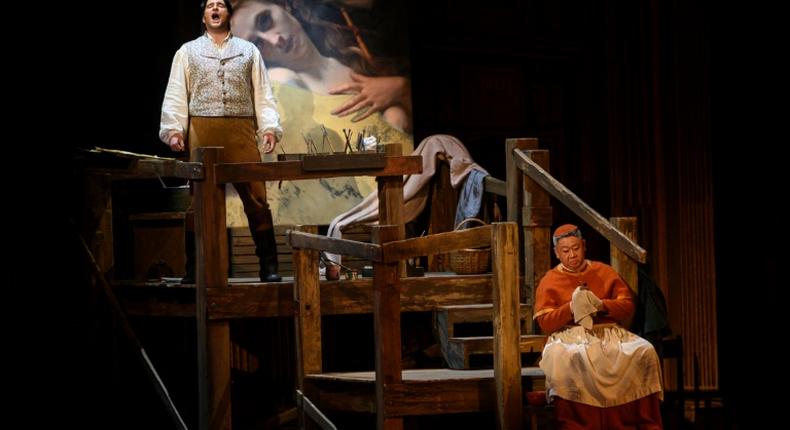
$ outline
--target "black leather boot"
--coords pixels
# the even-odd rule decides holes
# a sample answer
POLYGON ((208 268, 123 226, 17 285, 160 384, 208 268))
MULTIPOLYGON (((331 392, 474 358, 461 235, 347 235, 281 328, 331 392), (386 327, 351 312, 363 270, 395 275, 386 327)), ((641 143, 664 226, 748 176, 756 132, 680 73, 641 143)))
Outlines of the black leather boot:
POLYGON ((196 272, 196 252, 195 235, 194 231, 187 230, 185 233, 185 253, 186 257, 185 266, 185 274, 181 281, 181 284, 195 284, 196 272))
POLYGON ((278 274, 278 269, 277 250, 274 231, 272 227, 264 230, 253 232, 252 236, 256 247, 256 255, 259 257, 260 269, 259 275, 262 282, 279 282, 283 279, 278 274))

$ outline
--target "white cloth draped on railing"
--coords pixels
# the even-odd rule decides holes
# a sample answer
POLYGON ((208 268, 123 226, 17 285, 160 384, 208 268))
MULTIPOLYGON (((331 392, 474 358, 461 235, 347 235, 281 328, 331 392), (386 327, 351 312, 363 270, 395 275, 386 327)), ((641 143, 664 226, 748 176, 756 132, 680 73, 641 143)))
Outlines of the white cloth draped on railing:
MULTIPOLYGON (((436 156, 441 153, 445 155, 450 165, 450 175, 451 185, 456 189, 473 169, 485 172, 472 158, 468 151, 459 139, 449 135, 432 135, 423 140, 411 155, 421 155, 423 160, 421 174, 404 175, 404 222, 411 222, 425 208, 429 191, 429 183, 436 170, 436 156)), ((356 224, 373 222, 378 220, 378 195, 374 191, 356 206, 334 218, 330 224, 327 236, 341 238, 342 230, 356 224)), ((332 254, 327 254, 332 261, 340 262, 340 256, 332 254)))

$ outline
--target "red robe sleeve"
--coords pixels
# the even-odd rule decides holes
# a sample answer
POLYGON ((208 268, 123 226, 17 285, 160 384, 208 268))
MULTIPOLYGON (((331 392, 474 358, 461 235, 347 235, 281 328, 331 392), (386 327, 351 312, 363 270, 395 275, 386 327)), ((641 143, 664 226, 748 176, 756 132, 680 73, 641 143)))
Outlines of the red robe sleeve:
POLYGON ((626 283, 615 272, 614 277, 612 292, 609 298, 602 299, 605 316, 616 321, 622 325, 633 316, 635 309, 632 292, 626 283))
POLYGON ((570 305, 570 301, 566 298, 561 286, 556 277, 550 271, 541 281, 536 291, 535 312, 535 319, 538 323, 543 333, 548 334, 552 333, 560 329, 564 326, 573 323, 573 317, 570 305))
POLYGON ((552 333, 569 324, 573 323, 573 317, 570 306, 570 302, 560 306, 560 307, 536 317, 536 319, 543 333, 548 334, 552 333))

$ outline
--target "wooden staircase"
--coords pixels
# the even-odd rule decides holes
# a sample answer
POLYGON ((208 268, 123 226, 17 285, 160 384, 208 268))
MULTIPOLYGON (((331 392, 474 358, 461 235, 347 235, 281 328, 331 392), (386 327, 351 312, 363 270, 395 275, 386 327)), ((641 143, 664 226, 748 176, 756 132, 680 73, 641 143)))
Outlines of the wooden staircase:
MULTIPOLYGON (((434 324, 436 335, 439 340, 443 355, 450 368, 455 369, 467 369, 491 366, 493 350, 493 304, 473 304, 471 305, 451 305, 438 307, 435 313, 434 324)), ((546 340, 546 335, 521 335, 519 343, 522 366, 534 366, 542 350, 546 340)), ((519 317, 522 333, 527 332, 526 325, 531 323, 532 312, 530 306, 521 303, 519 317)))

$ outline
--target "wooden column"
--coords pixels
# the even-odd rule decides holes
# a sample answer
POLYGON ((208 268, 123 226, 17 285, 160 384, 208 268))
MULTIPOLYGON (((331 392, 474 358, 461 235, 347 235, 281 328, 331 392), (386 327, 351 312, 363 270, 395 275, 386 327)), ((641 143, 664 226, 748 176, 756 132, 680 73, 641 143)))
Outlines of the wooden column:
MULTIPOLYGON (((614 245, 610 245, 610 258, 611 266, 616 270, 629 286, 635 294, 638 293, 638 285, 637 262, 625 253, 621 251, 614 245)), ((610 217, 611 224, 632 240, 636 241, 637 218, 633 217, 610 217)))
MULTIPOLYGON (((507 211, 507 221, 515 222, 522 228, 522 218, 521 211, 524 204, 524 176, 517 166, 513 153, 515 149, 538 149, 538 140, 534 138, 512 138, 506 140, 506 152, 505 156, 506 170, 506 189, 507 211)), ((522 258, 519 263, 519 274, 524 274, 524 261, 522 258)), ((524 240, 524 232, 519 229, 519 242, 527 244, 524 240)), ((525 293, 522 297, 529 297, 525 293)))
POLYGON ((207 288, 218 288, 227 287, 228 259, 228 247, 225 217, 225 185, 215 183, 215 174, 214 165, 223 161, 223 149, 215 147, 197 148, 197 161, 202 162, 205 168, 205 180, 195 181, 194 200, 196 231, 196 304, 198 371, 199 428, 202 430, 231 429, 230 372, 230 337, 228 321, 208 321, 207 302, 207 288))
MULTIPOLYGON (((397 226, 397 236, 390 240, 399 240, 405 238, 404 210, 403 185, 403 175, 396 176, 385 176, 377 178, 378 188, 379 210, 379 225, 393 225, 397 226)), ((392 144, 384 146, 387 156, 398 156, 402 155, 402 147, 398 144, 392 144)), ((406 277, 406 271, 405 262, 400 262, 398 272, 401 277, 406 277)))
MULTIPOLYGON (((376 380, 376 399, 377 429, 382 430, 403 430, 403 417, 390 418, 386 416, 386 386, 402 383, 401 364, 400 297, 400 278, 406 276, 405 262, 395 263, 373 263, 374 273, 374 317, 376 380)), ((380 244, 405 238, 403 187, 403 175, 378 177, 379 219, 379 226, 373 229, 373 242, 380 244)), ((385 149, 388 156, 402 156, 402 147, 398 145, 386 145, 385 149)))
POLYGON ((523 194, 522 175, 516 164, 512 154, 515 149, 538 149, 538 141, 534 138, 512 138, 506 140, 506 175, 507 221, 521 223, 519 211, 523 204, 523 194))
POLYGON ((518 261, 518 231, 516 223, 493 223, 492 228, 492 238, 491 242, 493 271, 493 284, 492 293, 494 317, 494 374, 496 387, 497 419, 497 428, 502 430, 521 429, 522 415, 521 364, 519 346, 520 337, 518 273, 513 270, 518 261))
MULTIPOLYGON (((522 212, 523 240, 524 283, 521 287, 520 293, 523 301, 529 305, 533 305, 535 291, 541 279, 550 268, 551 262, 551 237, 552 209, 550 205, 550 194, 536 182, 524 173, 524 204, 522 212)), ((547 150, 527 150, 526 155, 545 170, 549 172, 549 154, 547 150)), ((531 334, 533 325, 530 323, 525 325, 531 334)))
MULTIPOLYGON (((297 339, 296 351, 297 365, 297 387, 303 389, 303 379, 305 374, 321 373, 322 369, 320 286, 318 271, 318 251, 307 249, 294 248, 293 252, 294 274, 294 296, 296 313, 295 318, 295 328, 297 339)), ((297 226, 295 230, 308 233, 317 234, 318 230, 317 226, 297 226)))
MULTIPOLYGON (((381 263, 373 262, 374 272, 373 282, 374 292, 374 325, 375 347, 376 383, 376 401, 377 429, 382 430, 403 430, 403 417, 388 417, 386 400, 389 387, 402 384, 400 310, 400 284, 399 265, 403 263, 381 263)), ((381 244, 397 240, 403 236, 399 226, 389 225, 374 226, 372 239, 374 243, 381 244)))
MULTIPOLYGON (((454 220, 457 203, 457 194, 451 183, 449 163, 444 153, 436 155, 436 169, 432 182, 430 204, 430 221, 428 234, 435 234, 454 230, 454 220)), ((441 271, 449 271, 449 253, 428 255, 427 269, 432 272, 441 271)))
MULTIPOLYGON (((320 289, 320 284, 318 268, 318 251, 300 248, 293 248, 294 281, 295 329, 296 338, 297 388, 308 398, 314 402, 318 402, 317 391, 309 387, 305 387, 304 378, 306 374, 322 373, 322 351, 320 289)), ((310 429, 319 428, 304 413, 304 408, 300 408, 300 428, 310 429)), ((307 233, 318 234, 318 226, 296 226, 294 230, 307 233)))
POLYGON ((80 176, 82 190, 85 197, 85 204, 81 205, 81 211, 76 221, 81 237, 85 238, 95 259, 103 274, 109 273, 114 264, 113 246, 112 207, 112 179, 110 173, 84 172, 80 176))

